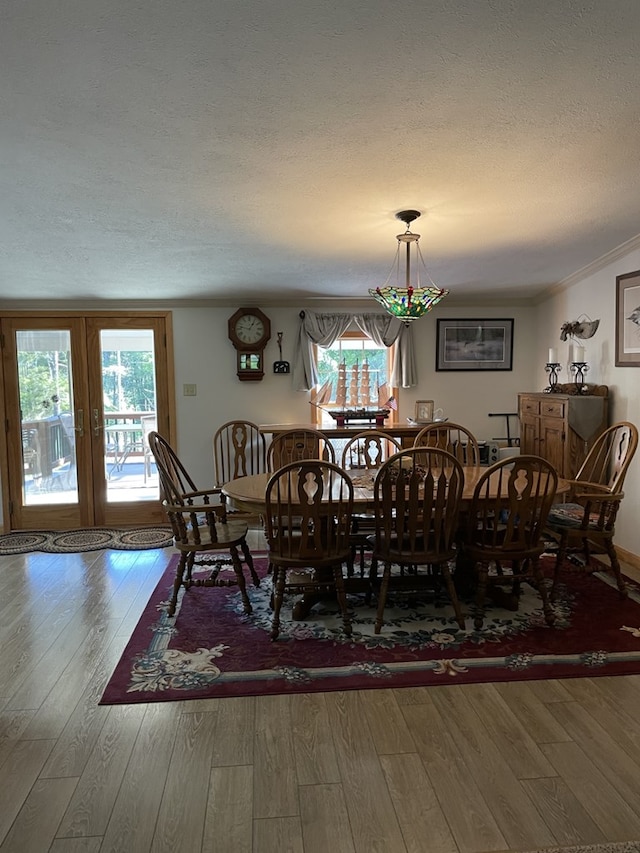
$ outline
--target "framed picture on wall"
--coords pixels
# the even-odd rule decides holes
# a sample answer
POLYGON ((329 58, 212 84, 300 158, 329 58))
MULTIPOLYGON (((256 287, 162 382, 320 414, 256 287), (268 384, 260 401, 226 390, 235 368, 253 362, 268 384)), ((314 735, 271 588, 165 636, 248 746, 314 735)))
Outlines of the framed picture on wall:
POLYGON ((437 319, 436 359, 436 371, 485 371, 512 370, 513 354, 513 337, 514 319, 437 319))
POLYGON ((640 366, 640 270, 616 277, 616 342, 615 365, 620 366, 640 366))

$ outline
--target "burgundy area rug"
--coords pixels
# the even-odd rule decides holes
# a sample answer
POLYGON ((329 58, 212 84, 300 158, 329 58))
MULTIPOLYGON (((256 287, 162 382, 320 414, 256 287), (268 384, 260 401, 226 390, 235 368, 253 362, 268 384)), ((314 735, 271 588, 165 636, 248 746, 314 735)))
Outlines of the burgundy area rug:
MULTIPOLYGON (((565 571, 562 590, 555 607, 555 627, 546 626, 537 593, 525 584, 517 613, 491 605, 481 632, 473 629, 472 603, 462 601, 467 618, 464 632, 458 627, 446 598, 437 606, 432 600, 399 595, 388 603, 381 635, 374 635, 375 610, 359 596, 349 596, 353 621, 353 637, 344 636, 336 603, 317 604, 307 622, 291 621, 291 597, 283 605, 280 637, 274 643, 269 639, 271 577, 266 575, 267 559, 261 555, 255 564, 263 580, 259 588, 248 586, 254 613, 245 616, 237 588, 194 588, 181 594, 175 618, 168 618, 165 611, 174 575, 176 557, 172 559, 149 601, 100 701, 109 704, 338 690, 640 673, 640 587, 629 581, 629 598, 621 600, 610 576, 604 573, 587 574, 565 571)), ((555 558, 543 557, 549 570, 555 558)))

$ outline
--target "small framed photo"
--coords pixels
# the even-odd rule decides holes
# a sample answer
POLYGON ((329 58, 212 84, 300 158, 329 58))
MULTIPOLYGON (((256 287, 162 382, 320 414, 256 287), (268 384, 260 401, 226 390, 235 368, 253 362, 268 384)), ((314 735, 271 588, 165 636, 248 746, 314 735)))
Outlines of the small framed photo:
POLYGON ((513 319, 437 319, 436 371, 511 371, 513 359, 513 333, 514 323, 513 319))
POLYGON ((415 405, 415 416, 414 420, 417 422, 432 422, 434 413, 434 400, 418 400, 415 405))
POLYGON ((616 341, 615 362, 616 366, 640 366, 640 271, 616 276, 616 314, 615 335, 616 341))

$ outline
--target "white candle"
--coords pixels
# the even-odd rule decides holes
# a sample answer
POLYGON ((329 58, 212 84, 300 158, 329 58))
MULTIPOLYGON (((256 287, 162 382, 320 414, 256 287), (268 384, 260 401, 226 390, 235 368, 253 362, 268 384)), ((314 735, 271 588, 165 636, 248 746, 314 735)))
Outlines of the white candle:
POLYGON ((574 346, 574 355, 573 362, 583 363, 585 360, 585 348, 582 346, 574 346))
POLYGON ((572 344, 570 344, 568 350, 568 357, 569 363, 573 363, 574 359, 573 354, 574 348, 572 344))
POLYGON ((548 358, 548 363, 550 364, 557 363, 557 352, 555 348, 551 347, 550 349, 549 347, 548 358))

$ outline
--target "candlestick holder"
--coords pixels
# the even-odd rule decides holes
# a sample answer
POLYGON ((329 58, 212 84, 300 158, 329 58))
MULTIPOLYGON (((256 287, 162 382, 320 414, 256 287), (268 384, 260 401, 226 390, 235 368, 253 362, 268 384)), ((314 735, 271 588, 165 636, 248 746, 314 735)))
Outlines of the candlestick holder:
POLYGON ((548 393, 555 393, 556 391, 558 379, 558 374, 562 369, 560 362, 548 362, 545 366, 545 370, 549 375, 549 386, 544 390, 548 393))
POLYGON ((584 382, 584 375, 588 372, 589 368, 588 363, 584 362, 571 362, 571 370, 575 377, 575 383, 578 385, 582 385, 584 382))

